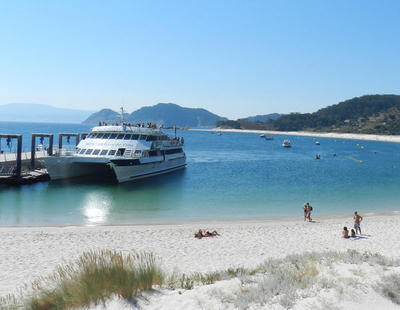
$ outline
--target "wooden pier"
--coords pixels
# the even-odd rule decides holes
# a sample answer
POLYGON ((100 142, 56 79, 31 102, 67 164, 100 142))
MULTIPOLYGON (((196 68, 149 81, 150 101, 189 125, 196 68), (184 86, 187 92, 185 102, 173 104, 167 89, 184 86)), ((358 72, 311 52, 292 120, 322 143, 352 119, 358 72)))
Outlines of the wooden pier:
POLYGON ((9 174, 1 174, 0 172, 0 184, 15 185, 19 185, 30 184, 38 182, 49 181, 50 179, 46 169, 36 169, 32 171, 22 171, 20 176, 18 177, 14 174, 13 173, 9 174))
POLYGON ((29 184, 44 181, 49 181, 50 178, 44 166, 40 163, 39 159, 51 156, 56 156, 62 149, 63 141, 63 137, 75 137, 75 144, 78 145, 80 138, 85 140, 87 133, 83 133, 79 134, 75 133, 59 133, 59 139, 58 148, 53 148, 53 134, 32 133, 31 152, 22 152, 22 135, 18 134, 0 134, 0 139, 3 138, 7 139, 7 144, 13 139, 17 140, 17 153, 0 153, 0 184, 16 185, 29 184), (45 137, 49 139, 49 148, 45 150, 38 150, 36 147, 36 138, 40 137, 42 143, 45 137))

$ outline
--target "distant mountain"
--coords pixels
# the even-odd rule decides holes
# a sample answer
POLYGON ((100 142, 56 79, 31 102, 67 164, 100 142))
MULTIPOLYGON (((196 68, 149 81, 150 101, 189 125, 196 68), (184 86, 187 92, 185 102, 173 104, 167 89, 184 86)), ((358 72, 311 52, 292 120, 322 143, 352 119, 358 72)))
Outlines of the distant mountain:
POLYGON ((246 118, 240 119, 238 120, 241 121, 258 122, 263 122, 261 123, 268 121, 266 120, 272 119, 274 120, 280 117, 281 115, 277 113, 273 113, 271 114, 261 115, 251 116, 246 118))
MULTIPOLYGON (((125 116, 125 122, 136 123, 149 122, 156 123, 160 125, 169 126, 205 127, 215 127, 217 121, 228 120, 204 109, 196 108, 185 108, 172 103, 160 103, 156 105, 148 107, 143 107, 133 112, 129 115, 125 116)), ((86 123, 95 124, 101 121, 111 123, 116 121, 118 113, 108 109, 104 109, 91 115, 91 116, 83 122, 86 123)))
POLYGON ((90 115, 93 111, 82 110, 78 110, 54 107, 49 105, 39 104, 13 103, 9 103, 11 104, 0 105, 0 121, 10 121, 33 122, 57 122, 76 123, 80 123, 90 115))
MULTIPOLYGON (((87 119, 83 121, 83 123, 92 124, 96 124, 100 122, 105 122, 109 124, 117 123, 120 113, 114 111, 110 109, 103 109, 90 115, 87 119)), ((129 117, 129 114, 125 114, 125 117, 129 117)))

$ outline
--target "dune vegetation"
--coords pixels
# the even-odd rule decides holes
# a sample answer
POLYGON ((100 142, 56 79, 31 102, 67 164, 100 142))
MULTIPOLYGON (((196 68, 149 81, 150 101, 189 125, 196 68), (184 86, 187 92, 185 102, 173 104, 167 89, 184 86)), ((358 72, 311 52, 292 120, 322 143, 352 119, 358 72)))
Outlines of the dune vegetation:
MULTIPOLYGON (((339 296, 344 296, 353 289, 366 291, 370 289, 394 304, 400 305, 400 259, 385 257, 379 254, 363 253, 355 251, 339 252, 307 253, 292 255, 278 259, 269 259, 252 269, 239 268, 230 268, 220 272, 181 274, 176 272, 168 275, 162 271, 155 257, 148 253, 123 254, 116 251, 100 250, 83 253, 76 261, 58 268, 52 275, 38 279, 30 286, 25 286, 19 294, 6 296, 0 300, 0 309, 62 309, 87 308, 99 304, 104 304, 111 298, 117 297, 128 301, 134 306, 140 300, 142 293, 156 289, 182 292, 223 281, 237 280, 238 286, 232 286, 228 294, 212 288, 210 297, 225 305, 229 304, 236 309, 258 308, 267 305, 275 304, 285 309, 290 309, 303 299, 317 297, 321 290, 330 291, 339 296), (336 273, 344 267, 351 273, 352 277, 345 277, 336 273), (365 266, 369 266, 376 277, 373 279, 365 273, 365 266)), ((330 306, 325 299, 319 299, 319 307, 330 306)))

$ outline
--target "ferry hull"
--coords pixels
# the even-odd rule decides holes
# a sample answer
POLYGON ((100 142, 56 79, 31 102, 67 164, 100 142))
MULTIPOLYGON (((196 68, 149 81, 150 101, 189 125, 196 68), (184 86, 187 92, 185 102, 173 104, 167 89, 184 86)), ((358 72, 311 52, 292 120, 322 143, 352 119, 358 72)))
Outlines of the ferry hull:
POLYGON ((51 180, 75 179, 76 178, 100 178, 103 180, 114 180, 115 176, 112 169, 108 166, 107 162, 102 161, 92 162, 84 162, 77 159, 73 157, 49 157, 41 160, 45 166, 49 175, 51 180))
POLYGON ((168 159, 157 161, 141 163, 135 165, 131 164, 136 160, 127 160, 123 159, 119 160, 103 161, 99 161, 95 162, 91 161, 83 161, 82 159, 75 157, 49 157, 42 160, 50 176, 51 180, 74 179, 79 178, 92 179, 98 179, 112 181, 120 183, 132 181, 157 175, 175 171, 184 168, 186 165, 186 158, 184 157, 168 159))
POLYGON ((149 177, 166 173, 175 171, 184 168, 186 165, 186 160, 184 156, 180 158, 175 158, 171 160, 167 160, 158 162, 151 162, 144 164, 128 166, 123 166, 112 163, 112 167, 118 182, 121 183, 149 177))

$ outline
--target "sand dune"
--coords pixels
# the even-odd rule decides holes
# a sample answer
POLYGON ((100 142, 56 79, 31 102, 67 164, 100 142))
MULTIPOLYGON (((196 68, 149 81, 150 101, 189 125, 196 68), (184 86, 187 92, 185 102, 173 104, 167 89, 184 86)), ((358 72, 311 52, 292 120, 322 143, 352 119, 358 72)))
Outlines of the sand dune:
POLYGON ((215 223, 211 225, 199 224, 169 225, 109 226, 85 227, 50 227, 0 228, 0 279, 0 296, 14 291, 24 283, 28 283, 38 277, 51 273, 57 265, 74 259, 85 250, 94 249, 116 249, 124 252, 137 251, 145 251, 152 252, 161 260, 163 268, 168 271, 190 272, 201 271, 223 270, 229 267, 254 267, 269 258, 280 258, 289 254, 316 251, 320 252, 329 250, 342 251, 349 249, 376 252, 389 257, 399 256, 400 252, 399 232, 400 228, 400 215, 395 213, 389 215, 365 216, 362 226, 365 238, 357 240, 346 240, 341 238, 341 230, 344 225, 352 226, 351 216, 319 219, 316 214, 314 223, 304 222, 300 214, 298 219, 292 219, 272 221, 215 223), (221 233, 221 237, 196 239, 192 235, 199 228, 216 229, 221 233))

